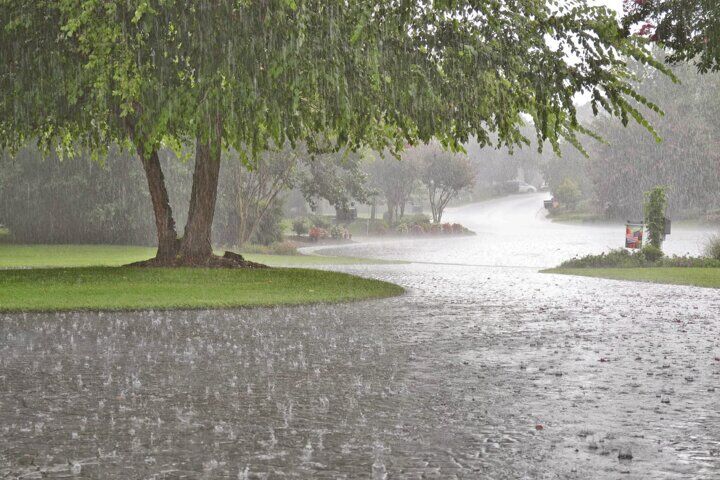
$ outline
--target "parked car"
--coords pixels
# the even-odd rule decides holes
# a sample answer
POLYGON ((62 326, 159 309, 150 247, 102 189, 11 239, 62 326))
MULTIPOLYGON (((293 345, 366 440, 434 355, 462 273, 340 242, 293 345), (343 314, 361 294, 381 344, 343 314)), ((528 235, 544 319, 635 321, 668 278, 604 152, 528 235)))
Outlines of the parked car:
POLYGON ((518 182, 518 192, 521 193, 535 193, 537 192, 537 188, 532 185, 528 184, 524 182, 518 182))

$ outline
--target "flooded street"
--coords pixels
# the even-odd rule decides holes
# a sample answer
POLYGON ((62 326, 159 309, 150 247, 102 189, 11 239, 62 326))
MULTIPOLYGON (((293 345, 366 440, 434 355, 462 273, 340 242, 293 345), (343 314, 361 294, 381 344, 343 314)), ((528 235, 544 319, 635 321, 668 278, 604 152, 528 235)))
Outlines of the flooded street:
MULTIPOLYGON (((0 475, 4 478, 345 478, 720 479, 720 296, 717 290, 542 274, 537 271, 573 256, 622 245, 623 226, 575 226, 554 224, 544 219, 540 207, 544 194, 510 197, 454 209, 446 216, 478 232, 470 238, 374 241, 330 249, 333 253, 407 260, 413 263, 343 266, 341 270, 399 283, 409 291, 400 298, 343 305, 226 311, 0 315, 0 475)), ((665 246, 669 254, 698 253, 708 232, 675 227, 665 246)))

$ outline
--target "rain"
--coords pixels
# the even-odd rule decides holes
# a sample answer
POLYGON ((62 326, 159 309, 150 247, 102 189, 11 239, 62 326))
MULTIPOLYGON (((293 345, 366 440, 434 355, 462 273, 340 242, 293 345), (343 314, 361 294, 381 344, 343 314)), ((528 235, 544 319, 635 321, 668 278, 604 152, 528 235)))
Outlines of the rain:
MULTIPOLYGON (((709 38, 707 47, 686 52, 662 27, 675 16, 670 0, 645 11, 641 3, 570 1, 568 6, 504 0, 493 6, 298 1, 294 2, 129 2, 98 7, 87 1, 35 7, 7 1, 0 43, 8 64, 0 68, 0 359, 0 479, 272 479, 277 478, 720 479, 720 128, 720 39, 709 38), (548 19, 547 32, 525 31, 548 19), (627 41, 607 33, 627 28, 627 41), (57 91, 44 91, 55 77, 57 91)), ((720 17, 698 3, 700 25, 720 23, 720 17)))

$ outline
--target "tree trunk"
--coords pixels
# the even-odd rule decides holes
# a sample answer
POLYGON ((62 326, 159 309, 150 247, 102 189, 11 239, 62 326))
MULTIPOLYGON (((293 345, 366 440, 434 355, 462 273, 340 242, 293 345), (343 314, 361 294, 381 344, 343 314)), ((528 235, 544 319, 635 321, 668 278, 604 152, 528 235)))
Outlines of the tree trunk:
POLYGON ((168 193, 165 184, 164 175, 160 163, 157 149, 153 149, 148 155, 142 149, 138 148, 138 153, 142 163, 148 183, 155 219, 158 247, 156 259, 162 261, 174 259, 178 252, 179 244, 168 193))
POLYGON ((180 249, 180 254, 183 264, 194 265, 201 265, 207 263, 212 256, 211 233, 216 202, 219 174, 221 150, 220 135, 216 137, 206 140, 197 139, 195 164, 187 224, 180 249))
POLYGON ((393 225, 392 224, 394 220, 395 205, 392 203, 388 201, 387 204, 387 220, 389 225, 393 225))

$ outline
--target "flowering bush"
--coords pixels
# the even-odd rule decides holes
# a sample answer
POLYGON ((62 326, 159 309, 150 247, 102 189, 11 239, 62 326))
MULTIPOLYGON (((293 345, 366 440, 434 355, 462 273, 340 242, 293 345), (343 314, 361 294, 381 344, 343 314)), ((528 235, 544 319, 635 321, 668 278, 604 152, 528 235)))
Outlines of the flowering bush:
POLYGON ((309 237, 314 241, 325 238, 329 237, 328 231, 323 228, 317 227, 312 227, 309 231, 309 237))
POLYGON ((344 226, 336 225, 331 228, 330 232, 330 236, 334 239, 347 239, 351 238, 349 231, 344 226))
POLYGON ((412 235, 417 235, 415 236, 424 235, 426 232, 425 225, 421 224, 415 224, 410 228, 412 235))

